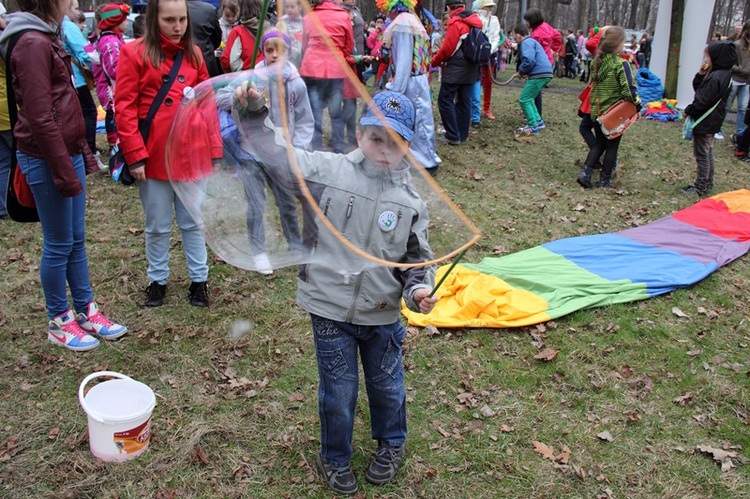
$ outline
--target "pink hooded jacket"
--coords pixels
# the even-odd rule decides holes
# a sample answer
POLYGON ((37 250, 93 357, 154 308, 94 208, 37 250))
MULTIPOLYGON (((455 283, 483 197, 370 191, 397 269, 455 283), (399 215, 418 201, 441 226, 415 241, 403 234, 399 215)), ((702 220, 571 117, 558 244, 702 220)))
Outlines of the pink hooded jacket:
POLYGON ((559 32, 546 22, 544 22, 531 32, 531 37, 541 44, 551 64, 554 63, 553 54, 559 51, 562 46, 562 38, 559 32))

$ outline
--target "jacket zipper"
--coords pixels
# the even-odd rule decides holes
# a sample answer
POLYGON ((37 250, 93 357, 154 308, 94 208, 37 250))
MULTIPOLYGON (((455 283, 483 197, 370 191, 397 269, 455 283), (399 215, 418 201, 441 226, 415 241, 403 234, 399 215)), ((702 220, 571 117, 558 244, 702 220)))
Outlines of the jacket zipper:
POLYGON ((347 226, 352 214, 353 209, 353 205, 355 200, 354 196, 350 196, 347 207, 346 212, 346 218, 342 227, 341 233, 345 232, 347 226))
MULTIPOLYGON (((359 272, 355 280, 349 312, 345 321, 351 323, 355 312, 357 299, 361 289, 363 280, 364 279, 363 272, 359 272)), ((377 196, 373 205, 373 209, 371 213, 370 222, 367 232, 365 242, 362 249, 366 252, 371 240, 371 235, 373 231, 376 217, 375 216, 379 206, 382 190, 382 185, 377 192, 377 196)), ((353 204, 353 196, 350 200, 350 204, 353 204)))

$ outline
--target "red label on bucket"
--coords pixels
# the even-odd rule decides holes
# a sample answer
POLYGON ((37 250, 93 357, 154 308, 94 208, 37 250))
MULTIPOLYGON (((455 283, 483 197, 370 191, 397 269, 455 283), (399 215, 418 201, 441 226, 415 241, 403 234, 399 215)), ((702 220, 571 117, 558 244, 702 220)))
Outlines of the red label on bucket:
POLYGON ((146 446, 149 442, 151 432, 150 429, 150 417, 149 419, 137 427, 126 431, 114 433, 113 438, 115 444, 120 452, 128 454, 137 452, 146 446))

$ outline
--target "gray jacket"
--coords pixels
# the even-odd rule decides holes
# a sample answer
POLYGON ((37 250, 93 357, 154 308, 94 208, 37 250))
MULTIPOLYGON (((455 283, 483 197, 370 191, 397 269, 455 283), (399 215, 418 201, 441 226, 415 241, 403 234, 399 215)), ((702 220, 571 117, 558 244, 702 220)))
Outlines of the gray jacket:
MULTIPOLYGON (((310 152, 294 149, 296 162, 318 207, 339 234, 366 254, 389 262, 416 263, 432 260, 432 253, 428 241, 428 221, 427 206, 412 187, 408 164, 405 160, 396 171, 387 171, 369 162, 359 148, 347 155, 324 152, 310 152)), ((314 262, 301 266, 298 284, 297 304, 308 312, 333 320, 360 325, 383 325, 398 322, 402 297, 411 310, 420 311, 412 296, 419 289, 433 289, 435 266, 408 268, 392 267, 373 263, 354 253, 319 219, 311 236, 307 226, 305 239, 315 248, 314 262)), ((268 166, 289 169, 287 143, 270 121, 262 99, 249 104, 250 113, 241 118, 240 126, 254 152, 268 166)))

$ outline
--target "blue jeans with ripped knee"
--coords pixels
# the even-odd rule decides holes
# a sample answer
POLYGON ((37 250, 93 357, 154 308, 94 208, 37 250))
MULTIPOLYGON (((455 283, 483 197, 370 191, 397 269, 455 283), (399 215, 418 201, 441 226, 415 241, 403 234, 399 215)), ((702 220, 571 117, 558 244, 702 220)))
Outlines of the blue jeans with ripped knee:
POLYGON ((321 429, 321 458, 337 468, 349 465, 352 453, 352 438, 355 408, 358 395, 358 352, 362 362, 371 418, 371 437, 380 443, 392 447, 403 446, 407 435, 406 416, 406 398, 402 357, 402 345, 406 329, 398 322, 386 325, 362 326, 332 320, 311 314, 320 381, 318 394, 321 429))

